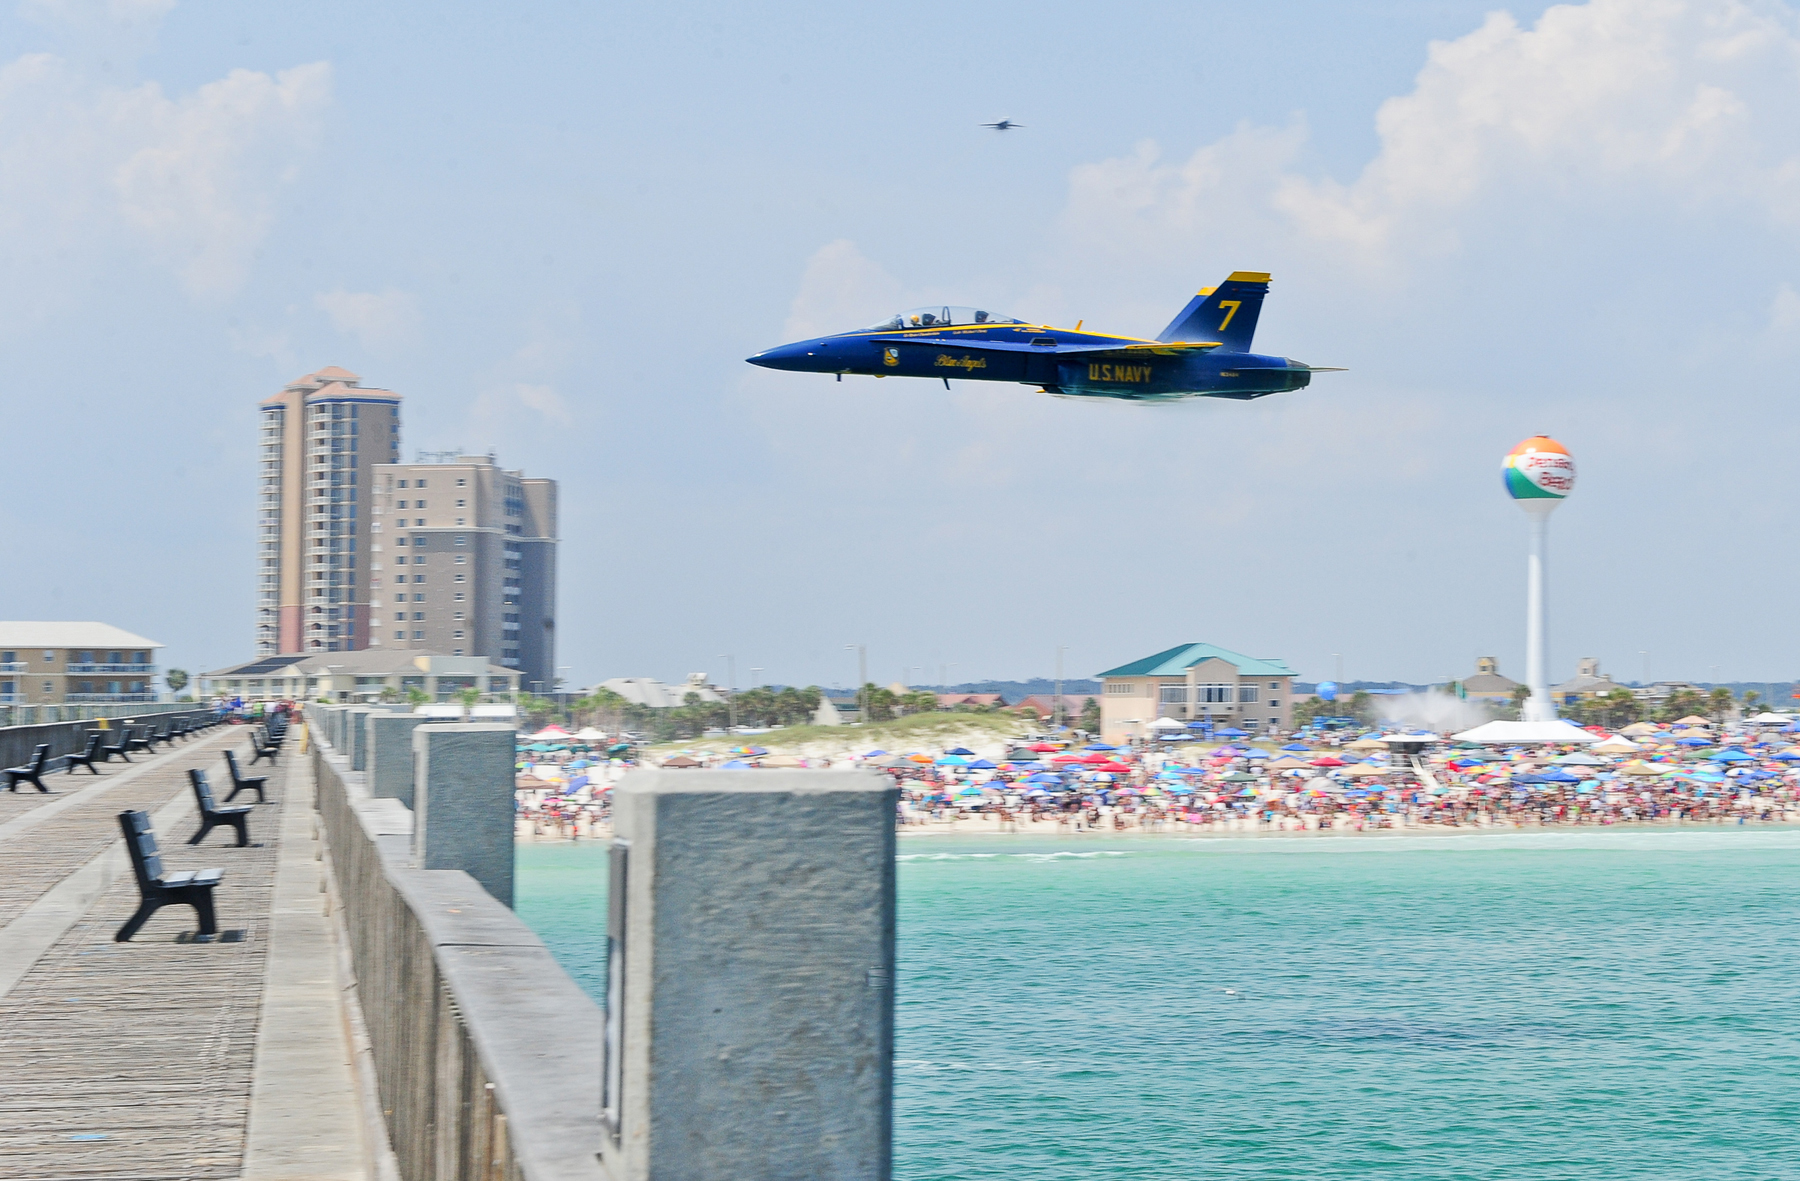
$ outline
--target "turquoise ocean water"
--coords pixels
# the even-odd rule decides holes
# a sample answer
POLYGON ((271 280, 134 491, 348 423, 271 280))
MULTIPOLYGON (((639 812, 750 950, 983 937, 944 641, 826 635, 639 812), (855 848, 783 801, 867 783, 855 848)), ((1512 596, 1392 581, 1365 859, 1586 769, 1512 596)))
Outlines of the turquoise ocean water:
MULTIPOLYGON (((901 842, 895 1173, 905 1179, 1393 1178, 1436 1179, 1800 1178, 1800 831, 1719 829, 1366 839, 1044 841, 910 838, 901 842)), ((598 844, 521 844, 518 910, 590 993, 601 995, 604 853, 598 844)))

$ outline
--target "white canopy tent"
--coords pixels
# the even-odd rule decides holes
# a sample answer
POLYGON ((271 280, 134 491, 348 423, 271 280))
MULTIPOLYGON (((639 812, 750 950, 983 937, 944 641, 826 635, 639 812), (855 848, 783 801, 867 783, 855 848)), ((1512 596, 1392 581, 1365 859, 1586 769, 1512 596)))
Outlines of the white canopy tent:
POLYGON ((1455 735, 1457 741, 1501 745, 1519 745, 1553 743, 1594 743, 1600 740, 1595 735, 1567 721, 1558 719, 1549 721, 1493 721, 1455 735))

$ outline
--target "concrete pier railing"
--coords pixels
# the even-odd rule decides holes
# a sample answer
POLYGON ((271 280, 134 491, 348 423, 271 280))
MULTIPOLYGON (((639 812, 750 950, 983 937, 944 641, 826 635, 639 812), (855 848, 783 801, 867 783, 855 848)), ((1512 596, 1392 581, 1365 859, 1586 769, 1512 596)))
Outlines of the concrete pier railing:
MULTIPOLYGON (((523 923, 466 871, 415 868, 412 813, 399 799, 372 797, 361 773, 328 742, 313 747, 318 805, 350 944, 351 957, 391 1143, 404 1181, 600 1181, 602 1014, 523 923)), ((314 743, 330 727, 313 725, 314 743)))
POLYGON ((0 728, 64 722, 119 718, 146 718, 208 709, 205 704, 189 702, 137 702, 106 704, 64 704, 0 705, 0 728))
MULTIPOLYGON (((53 769, 61 767, 55 760, 64 755, 83 751, 89 734, 101 724, 97 719, 44 722, 40 724, 0 726, 0 766, 9 767, 23 765, 29 761, 37 745, 49 742, 53 769)), ((160 712, 123 712, 109 715, 109 727, 115 726, 128 719, 134 724, 162 726, 180 717, 212 717, 210 708, 187 705, 177 709, 160 708, 160 712)), ((160 707, 150 706, 146 710, 156 710, 160 707)))

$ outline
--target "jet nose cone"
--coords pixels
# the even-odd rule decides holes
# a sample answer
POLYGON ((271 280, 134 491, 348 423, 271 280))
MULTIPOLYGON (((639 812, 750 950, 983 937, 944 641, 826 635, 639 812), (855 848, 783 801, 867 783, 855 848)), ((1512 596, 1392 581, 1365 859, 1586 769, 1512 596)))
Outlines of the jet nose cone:
POLYGON ((786 370, 804 370, 812 367, 806 363, 810 357, 811 342, 802 342, 774 347, 747 358, 748 362, 763 367, 786 370))

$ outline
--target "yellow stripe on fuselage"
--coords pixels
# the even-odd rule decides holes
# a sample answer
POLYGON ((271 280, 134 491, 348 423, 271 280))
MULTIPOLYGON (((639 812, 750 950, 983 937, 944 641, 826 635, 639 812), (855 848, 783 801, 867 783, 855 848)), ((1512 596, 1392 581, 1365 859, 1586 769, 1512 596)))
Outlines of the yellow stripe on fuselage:
POLYGON ((846 333, 842 335, 893 336, 902 338, 922 336, 937 336, 949 333, 987 332, 999 328, 1008 328, 1017 333, 1055 332, 1097 340, 1135 342, 1120 347, 1173 349, 1220 348, 1220 342, 1163 342, 1148 338, 1140 338, 1113 334, 1061 329, 1046 325, 957 325, 940 327, 846 333))

